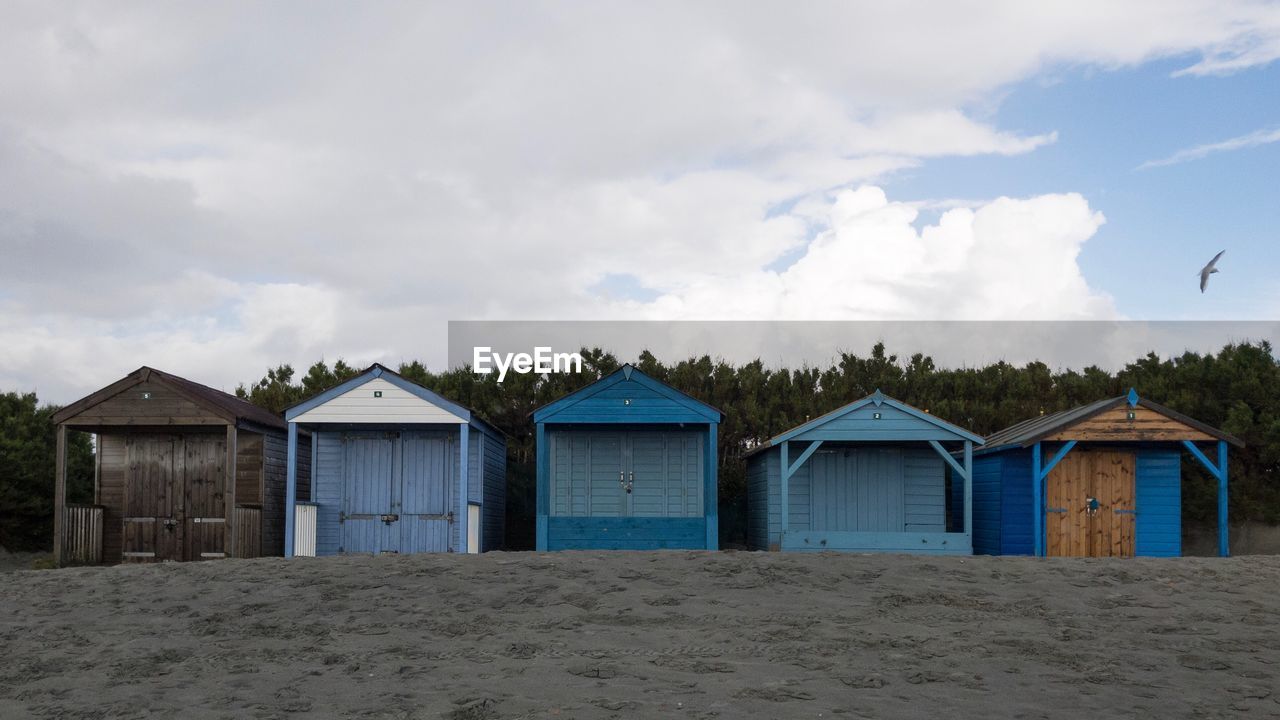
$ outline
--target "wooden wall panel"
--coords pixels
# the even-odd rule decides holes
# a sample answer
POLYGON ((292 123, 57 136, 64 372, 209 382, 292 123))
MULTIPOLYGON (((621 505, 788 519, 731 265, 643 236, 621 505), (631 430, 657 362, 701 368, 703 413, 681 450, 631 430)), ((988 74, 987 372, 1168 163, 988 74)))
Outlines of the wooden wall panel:
POLYGON ((235 475, 236 479, 235 498, 237 505, 259 505, 263 503, 263 436, 256 433, 240 430, 237 437, 235 475))
POLYGON ((1111 409, 1043 439, 1047 441, 1077 440, 1082 441, 1177 441, 1181 440, 1206 441, 1216 441, 1217 439, 1201 431, 1147 408, 1140 406, 1133 408, 1126 405, 1111 409), (1128 413, 1132 410, 1136 416, 1133 420, 1128 419, 1128 413))
POLYGON ((170 388, 155 381, 148 381, 128 388, 96 405, 88 408, 70 420, 68 425, 121 425, 144 426, 190 425, 225 425, 227 420, 197 405, 170 388))

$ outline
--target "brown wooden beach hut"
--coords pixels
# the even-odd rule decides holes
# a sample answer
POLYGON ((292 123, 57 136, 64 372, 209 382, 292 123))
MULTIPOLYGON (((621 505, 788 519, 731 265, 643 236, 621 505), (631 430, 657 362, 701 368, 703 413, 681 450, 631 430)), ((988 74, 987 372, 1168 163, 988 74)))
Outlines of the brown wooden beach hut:
MULTIPOLYGON (((55 561, 59 564, 184 561, 233 557, 247 558, 283 554, 285 481, 287 452, 286 426, 281 417, 224 392, 144 366, 124 378, 62 409, 53 417, 57 427, 57 458, 55 486, 55 561), (69 430, 88 432, 96 435, 94 505, 66 505, 66 435, 69 430)), ((299 472, 309 475, 309 463, 303 462, 299 472)), ((300 456, 309 461, 309 450, 300 456)))

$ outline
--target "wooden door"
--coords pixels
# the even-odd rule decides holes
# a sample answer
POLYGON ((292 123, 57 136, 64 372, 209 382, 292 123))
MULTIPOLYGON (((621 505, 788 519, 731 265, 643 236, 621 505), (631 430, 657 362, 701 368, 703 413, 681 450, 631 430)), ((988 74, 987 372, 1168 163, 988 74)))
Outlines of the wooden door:
POLYGON ((1135 535, 1135 457, 1132 452, 1095 450, 1072 450, 1050 472, 1046 485, 1046 555, 1051 556, 1080 557, 1130 557, 1134 555, 1135 535))
POLYGON ((457 445, 449 442, 448 436, 438 432, 402 432, 401 437, 401 477, 398 483, 398 494, 393 505, 393 511, 399 517, 392 527, 398 538, 398 553, 448 552, 450 548, 450 535, 456 483, 457 445))
POLYGON ((182 487, 184 493, 182 519, 184 560, 203 560, 224 558, 227 532, 225 495, 226 483, 226 440, 224 435, 188 435, 183 438, 182 487))
POLYGON ((399 551, 398 542, 394 542, 389 520, 395 513, 392 507, 392 487, 396 478, 395 455, 396 441, 393 435, 386 433, 354 433, 344 436, 344 500, 340 518, 341 530, 340 552, 374 554, 399 551))
POLYGON ((169 435, 130 435, 125 441, 126 469, 125 473, 122 539, 122 562, 160 562, 181 560, 183 556, 182 495, 180 478, 181 466, 178 437, 169 435))
POLYGON ((594 517, 617 517, 626 515, 628 503, 625 476, 624 434, 619 432, 604 431, 590 433, 587 451, 588 461, 585 470, 587 481, 586 486, 588 515, 594 517))
POLYGON ((857 448, 815 453, 807 462, 810 474, 810 528, 815 531, 858 532, 902 532, 905 528, 905 468, 901 451, 895 448, 857 448))

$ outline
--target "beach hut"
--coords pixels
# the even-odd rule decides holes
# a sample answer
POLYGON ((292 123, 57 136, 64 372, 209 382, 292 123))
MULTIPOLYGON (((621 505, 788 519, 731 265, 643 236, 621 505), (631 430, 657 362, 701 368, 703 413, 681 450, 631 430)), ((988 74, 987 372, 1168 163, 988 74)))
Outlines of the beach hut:
POLYGON ((1227 518, 1228 445, 1244 446, 1237 438, 1141 397, 1132 388, 1127 395, 1033 418, 991 435, 974 460, 974 549, 979 554, 1057 556, 1179 556, 1181 552, 1181 462, 1184 449, 1218 481, 1219 554, 1228 555, 1227 518), (1216 459, 1210 460, 1200 445, 1216 446, 1216 459))
POLYGON ((717 476, 717 433, 721 412, 644 374, 629 364, 614 373, 535 411, 537 461, 536 546, 539 551, 574 549, 718 549, 717 476))
POLYGON ((967 555, 972 552, 969 522, 972 447, 982 442, 980 437, 916 408, 877 392, 787 431, 763 443, 747 455, 748 545, 755 550, 888 552, 967 555), (952 510, 959 516, 949 532, 946 468, 960 500, 952 510))
POLYGON ((481 552, 501 547, 505 525, 506 437, 471 411, 376 363, 354 378, 286 410, 289 438, 289 528, 286 555, 382 554, 444 552, 481 552), (310 487, 294 481, 294 469, 309 461, 312 468, 310 487), (310 456, 293 441, 302 430, 311 433, 310 456), (311 502, 298 501, 308 495, 311 502))
MULTIPOLYGON (((124 378, 56 412, 55 559, 58 564, 179 561, 283 554, 285 522, 286 429, 281 417, 221 391, 148 367, 141 367, 124 378), (66 505, 66 434, 69 429, 96 434, 94 505, 66 505)), ((309 477, 309 467, 300 468, 302 477, 309 477)))

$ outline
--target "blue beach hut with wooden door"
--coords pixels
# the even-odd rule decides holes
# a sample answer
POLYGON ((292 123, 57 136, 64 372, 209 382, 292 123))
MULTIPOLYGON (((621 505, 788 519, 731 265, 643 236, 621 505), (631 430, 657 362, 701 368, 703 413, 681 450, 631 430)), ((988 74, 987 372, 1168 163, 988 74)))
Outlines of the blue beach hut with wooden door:
POLYGON ((500 548, 504 534, 506 437, 470 410, 376 363, 354 378, 285 411, 288 428, 288 555, 374 554, 442 552, 480 552, 500 548), (296 441, 300 430, 311 433, 309 502, 300 502, 295 469, 303 463, 296 441))
POLYGON ((982 443, 980 436, 877 392, 787 431, 763 443, 748 455, 748 545, 755 550, 889 552, 971 555, 969 524, 972 448, 982 443), (953 511, 965 519, 958 530, 948 532, 946 474, 949 467, 960 499, 953 511))
POLYGON ((722 412, 642 373, 629 364, 614 373, 535 411, 537 462, 536 546, 539 551, 578 549, 718 549, 717 492, 717 434, 722 412))
POLYGON ((1131 388, 1128 394, 1024 421, 990 436, 974 461, 974 541, 976 553, 999 555, 1073 556, 1179 556, 1181 552, 1181 466, 1183 450, 1203 466, 1218 483, 1219 555, 1227 556, 1228 446, 1243 447, 1242 440, 1146 399, 1131 388), (1202 446, 1212 448, 1207 455, 1202 446))

